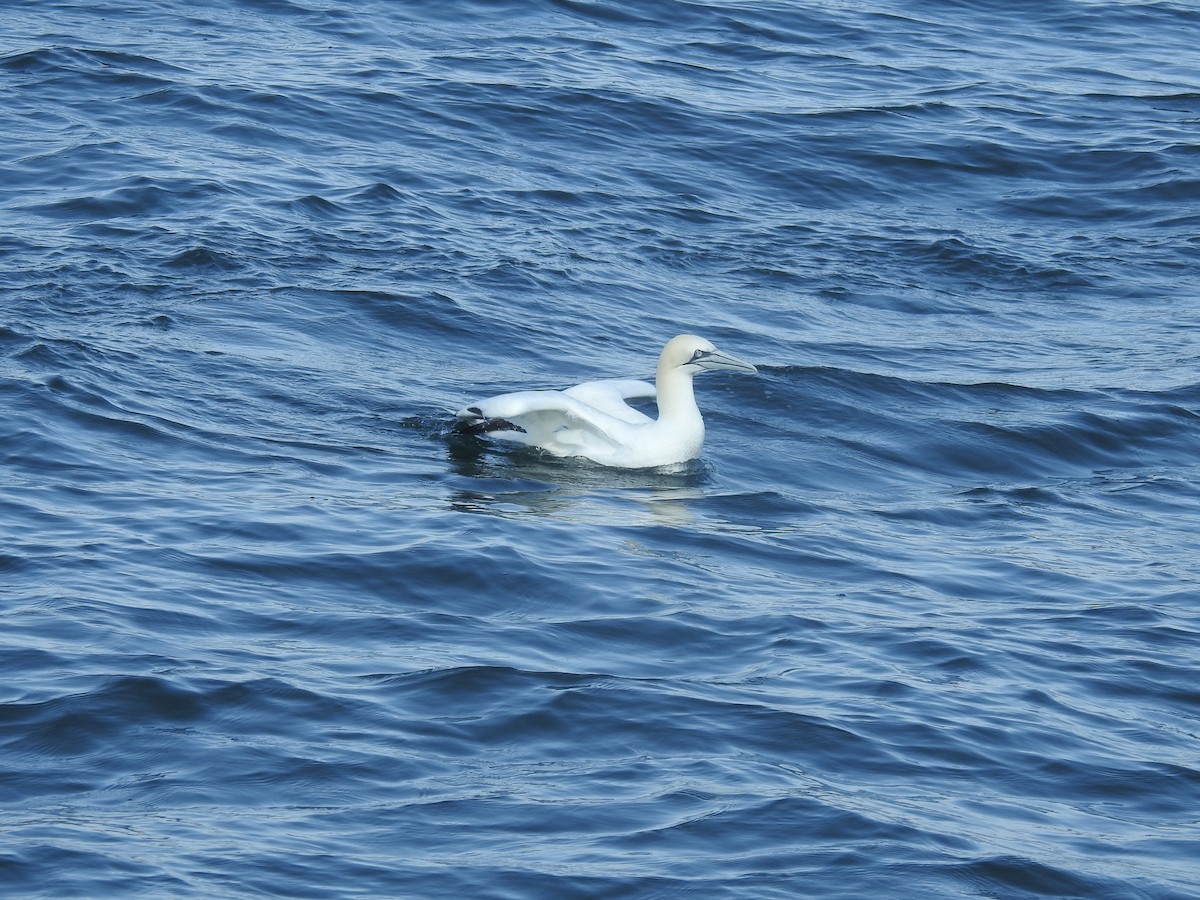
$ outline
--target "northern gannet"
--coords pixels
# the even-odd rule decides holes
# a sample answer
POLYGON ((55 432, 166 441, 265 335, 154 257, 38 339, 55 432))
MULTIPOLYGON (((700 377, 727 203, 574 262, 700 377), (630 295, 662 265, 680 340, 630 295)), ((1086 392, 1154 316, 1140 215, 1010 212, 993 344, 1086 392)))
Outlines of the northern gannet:
POLYGON ((756 373, 754 366, 718 351, 711 342, 693 335, 677 335, 666 344, 659 357, 655 386, 643 381, 614 379, 586 382, 562 391, 534 390, 503 394, 476 402, 457 412, 456 430, 540 448, 557 457, 582 457, 604 465, 626 468, 666 467, 698 457, 705 435, 704 423, 693 393, 693 376, 708 369, 756 373), (624 401, 639 398, 657 398, 658 418, 653 420, 624 401))

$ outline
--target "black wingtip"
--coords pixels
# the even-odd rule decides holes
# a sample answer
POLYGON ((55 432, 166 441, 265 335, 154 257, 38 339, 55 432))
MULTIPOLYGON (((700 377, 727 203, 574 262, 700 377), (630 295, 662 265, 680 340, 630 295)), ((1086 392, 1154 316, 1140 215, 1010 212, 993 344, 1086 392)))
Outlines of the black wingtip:
MULTIPOLYGON (((481 418, 474 420, 460 420, 456 425, 456 429, 459 433, 478 436, 500 431, 509 431, 521 433, 526 433, 526 429, 507 420, 499 418, 481 418)), ((481 415, 477 407, 471 407, 466 411, 481 415)))

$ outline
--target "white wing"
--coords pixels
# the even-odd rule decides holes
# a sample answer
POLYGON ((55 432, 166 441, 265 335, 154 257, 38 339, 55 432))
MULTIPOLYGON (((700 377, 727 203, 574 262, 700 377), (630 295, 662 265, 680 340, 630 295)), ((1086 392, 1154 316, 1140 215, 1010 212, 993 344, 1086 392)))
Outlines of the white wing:
POLYGON ((631 424, 644 424, 652 420, 638 410, 628 405, 625 401, 629 399, 651 399, 656 397, 655 386, 644 381, 625 379, 610 379, 583 383, 562 392, 601 411, 631 424))
POLYGON ((460 425, 475 433, 485 433, 492 437, 539 447, 558 455, 590 455, 595 452, 608 452, 627 443, 627 431, 632 424, 641 424, 650 420, 626 405, 625 418, 616 416, 565 391, 518 391, 481 400, 459 411, 457 415, 460 425), (630 412, 642 418, 636 420, 629 418, 630 412))

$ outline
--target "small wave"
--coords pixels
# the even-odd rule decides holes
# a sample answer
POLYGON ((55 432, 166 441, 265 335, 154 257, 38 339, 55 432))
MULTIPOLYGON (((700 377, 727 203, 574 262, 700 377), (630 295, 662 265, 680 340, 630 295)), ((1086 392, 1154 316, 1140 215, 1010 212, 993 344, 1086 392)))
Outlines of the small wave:
POLYGON ((120 85, 138 87, 163 83, 163 79, 176 77, 185 70, 155 58, 120 50, 95 48, 83 48, 59 45, 40 48, 0 57, 0 68, 16 74, 48 76, 68 74, 108 80, 120 85))
POLYGON ((226 192, 223 186, 210 182, 198 182, 192 179, 154 178, 137 176, 125 180, 122 185, 100 194, 77 196, 31 206, 30 210, 50 217, 67 220, 90 221, 119 218, 169 215, 198 202, 203 203, 226 192))
POLYGON ((207 247, 195 247, 181 252, 164 263, 166 267, 176 269, 233 271, 241 267, 239 262, 228 254, 217 251, 207 247))

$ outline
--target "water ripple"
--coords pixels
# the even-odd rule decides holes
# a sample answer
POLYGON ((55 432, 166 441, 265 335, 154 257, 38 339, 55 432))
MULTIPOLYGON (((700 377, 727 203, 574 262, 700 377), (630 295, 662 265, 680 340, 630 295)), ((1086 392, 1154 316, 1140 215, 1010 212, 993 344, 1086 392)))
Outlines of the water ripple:
POLYGON ((1197 510, 1196 121, 1195 8, 1175 2, 939 6, 581 0, 423 5, 234 0, 190 5, 16 5, 0 23, 1 161, 0 385, 4 596, 0 879, 15 895, 725 897, 999 896, 1190 897, 1195 887, 1197 510), (453 411, 482 391, 651 374, 661 342, 683 330, 702 333, 759 365, 758 377, 697 380, 708 431, 703 457, 677 472, 618 472, 466 440, 449 432, 453 411))

